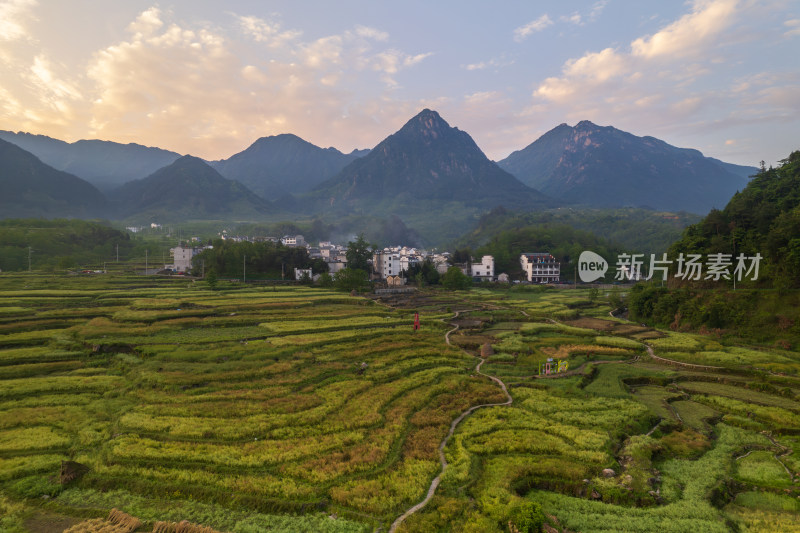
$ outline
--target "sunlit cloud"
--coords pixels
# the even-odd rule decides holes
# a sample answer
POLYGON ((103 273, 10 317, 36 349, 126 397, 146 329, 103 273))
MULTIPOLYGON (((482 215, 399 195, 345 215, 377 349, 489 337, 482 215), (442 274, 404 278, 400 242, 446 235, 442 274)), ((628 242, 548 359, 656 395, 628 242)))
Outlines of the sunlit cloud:
POLYGON ((793 36, 800 35, 800 19, 792 19, 784 22, 784 25, 789 29, 783 35, 789 37, 793 36))
POLYGON ((631 43, 633 55, 648 58, 663 56, 673 59, 691 54, 702 53, 705 44, 707 43, 730 25, 737 9, 738 0, 697 0, 694 5, 692 13, 688 14, 651 36, 637 39, 631 43))
POLYGON ((554 23, 546 13, 538 18, 522 26, 515 29, 513 33, 515 41, 520 42, 526 39, 529 35, 543 30, 554 23))
POLYGON ((673 112, 685 112, 698 108, 694 103, 698 97, 680 92, 690 88, 696 81, 712 72, 710 65, 718 62, 712 53, 714 40, 734 23, 737 17, 736 0, 698 0, 692 7, 690 12, 652 35, 633 40, 628 51, 610 47, 597 52, 590 52, 580 57, 567 60, 563 65, 561 75, 546 78, 534 91, 535 97, 567 106, 575 106, 579 109, 591 106, 590 101, 609 100, 608 94, 626 96, 620 100, 622 108, 627 105, 641 109, 647 106, 668 105, 673 112), (662 85, 668 81, 673 93, 667 95, 653 93, 654 80, 660 80, 662 85), (683 56, 694 54, 696 61, 687 64, 683 56))
POLYGON ((341 83, 346 79, 360 78, 373 71, 386 88, 397 86, 394 76, 424 61, 431 53, 410 54, 394 48, 377 49, 371 44, 388 40, 388 33, 365 26, 308 41, 300 41, 301 31, 283 28, 278 22, 252 17, 236 17, 241 33, 255 42, 277 52, 268 59, 246 64, 234 53, 231 38, 220 29, 208 28, 196 29, 168 22, 167 14, 153 8, 142 13, 128 28, 130 39, 110 46, 95 54, 88 71, 96 92, 92 106, 91 135, 100 137, 114 135, 122 141, 145 137, 155 144, 201 155, 227 156, 261 136, 289 132, 330 145, 345 137, 335 132, 366 120, 362 135, 349 135, 356 143, 388 114, 407 105, 381 102, 376 115, 365 116, 362 109, 374 107, 362 100, 353 103, 353 92, 341 83), (129 132, 130 139, 120 138, 120 132, 129 132), (321 123, 327 124, 323 134, 318 127, 321 123))
POLYGON ((12 41, 26 38, 30 38, 26 23, 30 21, 33 17, 32 11, 39 3, 35 0, 7 0, 0 4, 0 41, 12 41))

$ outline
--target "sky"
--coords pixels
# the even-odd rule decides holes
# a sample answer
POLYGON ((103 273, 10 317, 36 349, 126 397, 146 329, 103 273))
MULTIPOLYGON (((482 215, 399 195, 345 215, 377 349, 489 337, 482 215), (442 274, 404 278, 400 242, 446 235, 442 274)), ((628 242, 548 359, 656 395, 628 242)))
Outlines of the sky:
POLYGON ((490 159, 499 160, 524 147, 557 125, 587 120, 642 136, 649 135, 726 161, 745 165, 774 164, 800 147, 800 5, 799 0, 615 0, 565 1, 535 0, 489 2, 474 0, 406 1, 206 0, 0 0, 0 129, 46 135, 63 140, 97 139, 159 147, 212 160, 230 157, 264 136, 291 132, 320 147, 332 146, 344 152, 375 146, 425 107, 438 111, 449 124, 469 133, 490 159))

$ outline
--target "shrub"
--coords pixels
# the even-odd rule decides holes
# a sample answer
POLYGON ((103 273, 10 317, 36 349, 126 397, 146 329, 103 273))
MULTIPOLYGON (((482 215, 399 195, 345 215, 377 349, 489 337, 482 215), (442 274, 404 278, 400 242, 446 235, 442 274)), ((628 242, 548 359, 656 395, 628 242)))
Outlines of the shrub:
POLYGON ((528 533, 539 532, 544 522, 544 514, 541 507, 538 503, 531 501, 525 501, 517 506, 513 509, 509 518, 509 527, 513 524, 515 530, 521 533, 528 533))

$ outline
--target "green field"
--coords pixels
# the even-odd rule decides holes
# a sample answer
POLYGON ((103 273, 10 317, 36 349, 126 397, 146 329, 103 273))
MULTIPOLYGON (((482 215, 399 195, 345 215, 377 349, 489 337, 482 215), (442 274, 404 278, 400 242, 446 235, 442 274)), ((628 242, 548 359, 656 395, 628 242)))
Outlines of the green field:
POLYGON ((43 516, 71 522, 106 517, 113 507, 140 519, 139 531, 151 531, 156 521, 188 521, 223 531, 385 531, 400 514, 422 499, 441 468, 437 451, 454 419, 473 406, 506 402, 500 386, 485 375, 499 377, 508 387, 514 403, 475 410, 458 425, 444 450, 448 463, 432 501, 400 524, 396 531, 505 531, 527 510, 541 508, 550 527, 560 531, 727 531, 729 523, 756 532, 762 523, 784 531, 797 509, 753 494, 800 497, 796 429, 800 429, 799 392, 791 377, 800 367, 793 355, 720 344, 713 339, 665 333, 607 318, 607 304, 584 290, 474 290, 458 293, 435 291, 388 306, 369 298, 307 287, 224 284, 212 291, 204 282, 120 276, 1 275, 0 280, 0 531, 42 531, 43 516), (722 370, 703 370, 679 365, 687 361, 724 362, 722 370), (652 343, 656 354, 675 362, 668 364, 649 358, 643 343, 652 343), (486 345, 493 347, 480 372, 474 370, 486 345), (782 376, 766 370, 776 361, 791 371, 782 376), (420 311, 422 330, 412 331, 414 311, 420 311), (60 477, 63 461, 80 473, 60 477), (563 371, 540 376, 546 363, 563 371), (460 327, 444 341, 452 319, 460 327))

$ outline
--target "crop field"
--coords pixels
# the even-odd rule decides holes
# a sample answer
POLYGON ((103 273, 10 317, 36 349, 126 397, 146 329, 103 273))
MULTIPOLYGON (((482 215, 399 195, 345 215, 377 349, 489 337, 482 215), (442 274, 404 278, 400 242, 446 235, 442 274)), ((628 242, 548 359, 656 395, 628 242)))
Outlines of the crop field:
POLYGON ((70 522, 71 531, 116 530, 123 521, 140 531, 167 530, 183 520, 218 531, 385 532, 402 513, 423 499, 435 477, 440 483, 427 505, 396 524, 396 531, 507 532, 540 510, 546 523, 557 531, 728 531, 731 523, 745 531, 790 531, 797 518, 800 489, 800 391, 794 378, 800 369, 796 354, 753 347, 723 345, 714 338, 654 330, 608 317, 608 304, 586 290, 473 290, 457 293, 434 291, 385 304, 379 300, 308 287, 223 284, 216 290, 190 280, 111 276, 1 275, 0 280, 0 531, 56 531, 41 524, 70 522), (420 312, 421 331, 412 331, 414 311, 420 312), (479 406, 452 429, 450 424, 469 409, 479 406), (513 400, 508 406, 501 385, 488 376, 501 380, 513 400), (447 465, 443 470, 438 452, 442 443, 447 465))

